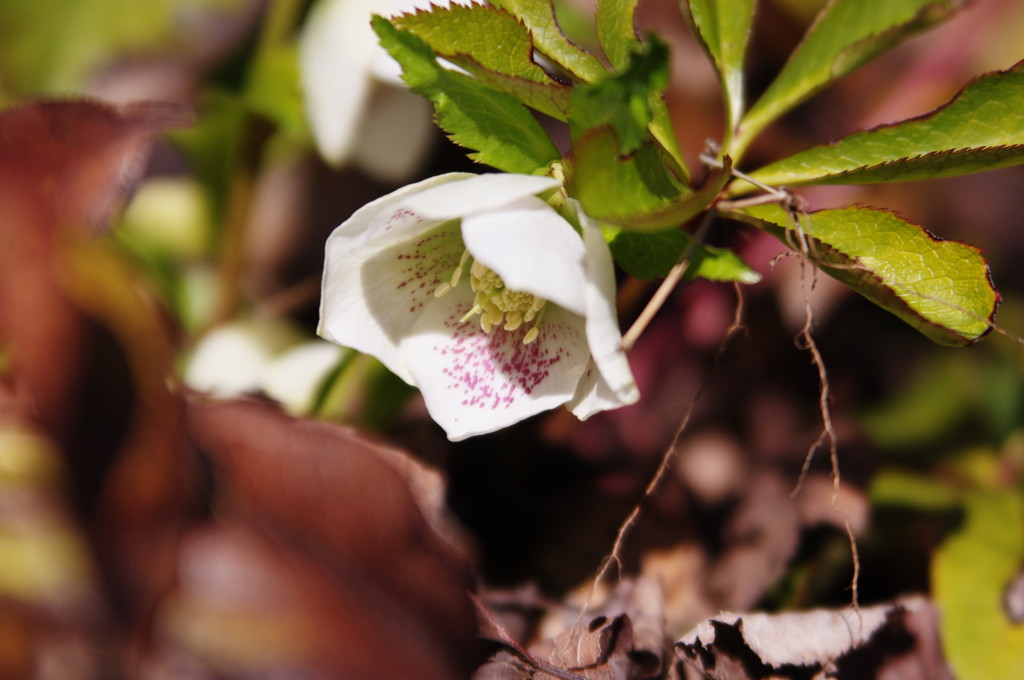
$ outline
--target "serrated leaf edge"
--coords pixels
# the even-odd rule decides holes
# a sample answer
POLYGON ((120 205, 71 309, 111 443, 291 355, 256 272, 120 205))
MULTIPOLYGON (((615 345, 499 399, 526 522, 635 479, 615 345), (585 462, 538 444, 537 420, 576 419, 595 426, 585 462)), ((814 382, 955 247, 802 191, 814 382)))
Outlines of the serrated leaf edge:
MULTIPOLYGON (((806 179, 785 180, 787 186, 828 185, 848 185, 936 179, 1003 168, 1024 163, 1024 144, 1016 145, 966 147, 931 152, 914 156, 908 156, 875 164, 806 179), (955 166, 927 173, 927 165, 914 170, 921 161, 943 157, 954 158, 960 155, 982 153, 996 151, 1020 152, 1019 159, 993 165, 977 170, 960 170, 955 166), (886 168, 894 167, 901 165, 909 166, 905 176, 877 179, 866 177, 860 180, 857 175, 870 175, 886 168)), ((770 186, 777 186, 784 182, 765 181, 755 174, 750 175, 770 186)))
MULTIPOLYGON (((821 9, 807 29, 779 72, 759 99, 753 103, 743 118, 738 122, 733 146, 729 151, 738 159, 748 144, 767 126, 824 89, 837 78, 835 66, 842 54, 851 52, 857 46, 864 46, 887 34, 895 34, 895 38, 887 45, 892 45, 899 41, 902 35, 909 35, 924 30, 936 22, 921 23, 921 17, 930 11, 940 0, 936 0, 924 6, 905 22, 893 25, 889 29, 869 34, 842 49, 834 56, 829 65, 829 79, 811 88, 769 115, 759 113, 761 102, 787 70, 795 57, 804 46, 808 39, 825 19, 831 9, 839 0, 829 0, 828 4, 821 9), (906 30, 911 26, 920 26, 912 29, 906 30)), ((863 60, 846 74, 867 63, 886 48, 882 46, 879 51, 863 60)), ((962 8, 963 4, 962 0, 953 0, 960 1, 960 5, 952 10, 950 14, 962 8)))
MULTIPOLYGON (((408 31, 430 45, 429 41, 419 35, 408 26, 401 25, 401 19, 413 19, 423 16, 433 16, 437 12, 453 17, 460 13, 470 16, 473 11, 504 15, 510 18, 523 29, 530 42, 528 60, 550 79, 552 79, 537 62, 534 57, 535 46, 532 32, 521 18, 501 7, 494 5, 473 4, 468 6, 454 3, 447 7, 432 5, 427 9, 417 8, 412 11, 404 11, 388 16, 383 17, 399 30, 408 31)), ((431 45, 437 56, 449 59, 449 55, 437 50, 431 45)), ((471 57, 473 56, 463 53, 454 53, 453 55, 471 57)))
MULTIPOLYGON (((952 98, 934 109, 902 120, 885 123, 852 132, 825 144, 814 146, 782 159, 749 173, 751 177, 769 185, 774 185, 770 177, 766 180, 762 178, 774 167, 815 150, 830 148, 851 138, 907 124, 922 122, 934 117, 953 105, 973 86, 984 79, 1007 74, 1019 69, 1024 70, 1024 58, 1007 69, 989 71, 975 76, 962 86, 952 98)), ((1002 146, 962 147, 957 149, 936 151, 916 156, 912 156, 844 171, 838 174, 823 175, 818 178, 839 176, 839 174, 850 174, 880 167, 894 162, 927 157, 935 154, 952 153, 999 148, 1024 149, 1024 145, 1000 145, 1002 146)), ((813 183, 815 179, 806 180, 788 180, 790 185, 801 185, 813 183)), ((740 181, 737 185, 745 185, 744 192, 752 189, 748 183, 740 181)), ((729 196, 735 195, 740 192, 729 191, 729 196)), ((827 182, 838 184, 842 182, 827 182)))
MULTIPOLYGON (((862 265, 859 257, 852 257, 810 235, 806 236, 818 246, 808 258, 817 267, 835 278, 880 307, 892 313, 937 342, 942 338, 947 339, 943 344, 962 347, 972 345, 990 333, 995 328, 995 317, 1002 299, 992 280, 990 265, 984 257, 986 282, 994 295, 992 307, 986 318, 976 317, 978 321, 986 324, 986 329, 975 337, 970 337, 926 318, 900 295, 899 291, 869 268, 862 265), (864 279, 874 281, 877 285, 876 290, 887 291, 883 301, 867 295, 844 281, 844 273, 855 269, 864 279), (917 323, 911 323, 902 315, 896 312, 894 306, 904 310, 915 319, 917 323), (834 256, 835 261, 825 262, 825 254, 834 256), (923 332, 924 327, 931 329, 932 333, 923 332)), ((888 214, 917 229, 934 243, 954 243, 973 251, 980 256, 986 251, 978 246, 953 239, 946 239, 935 234, 923 226, 903 217, 898 211, 858 203, 839 208, 811 211, 808 215, 831 210, 867 210, 888 214)), ((722 215, 760 228, 768 224, 770 233, 779 230, 788 234, 790 229, 782 225, 755 217, 739 210, 722 211, 722 215)), ((904 294, 922 295, 911 289, 904 294)), ((976 316, 964 309, 956 308, 972 317, 976 316)), ((782 242, 791 247, 791 243, 785 238, 780 238, 782 242)))

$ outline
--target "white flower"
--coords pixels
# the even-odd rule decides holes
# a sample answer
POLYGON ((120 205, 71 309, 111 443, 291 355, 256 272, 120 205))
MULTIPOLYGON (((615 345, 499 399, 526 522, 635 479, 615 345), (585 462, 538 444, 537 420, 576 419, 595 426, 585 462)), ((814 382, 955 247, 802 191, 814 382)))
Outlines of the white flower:
MULTIPOLYGON (((399 76, 401 69, 379 44, 370 22, 372 14, 390 16, 430 7, 425 0, 318 0, 306 20, 299 41, 300 69, 308 119, 320 154, 331 164, 339 166, 350 161, 355 162, 372 176, 383 181, 402 181, 418 168, 426 156, 433 134, 432 106, 427 100, 406 90, 399 76)), ((434 2, 443 7, 447 2, 434 2)))
POLYGON ((319 339, 308 341, 300 340, 296 329, 275 320, 250 319, 220 326, 202 337, 191 354, 183 378, 188 387, 216 398, 230 398, 252 394, 264 394, 280 403, 293 415, 307 416, 312 413, 318 393, 334 368, 339 364, 346 350, 319 339))
POLYGON ((421 390, 429 412, 453 441, 499 429, 539 412, 565 404, 580 418, 637 401, 638 393, 624 353, 614 310, 614 273, 610 253, 597 225, 568 200, 582 228, 582 236, 539 195, 561 186, 550 177, 509 174, 472 175, 454 172, 411 185, 364 206, 334 231, 327 242, 318 333, 325 338, 375 356, 400 377, 421 390))

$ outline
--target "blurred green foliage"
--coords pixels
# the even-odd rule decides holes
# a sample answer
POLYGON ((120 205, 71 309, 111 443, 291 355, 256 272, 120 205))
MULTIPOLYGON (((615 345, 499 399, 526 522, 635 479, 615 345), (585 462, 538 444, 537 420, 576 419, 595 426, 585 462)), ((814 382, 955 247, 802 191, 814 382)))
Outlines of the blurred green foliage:
POLYGON ((190 15, 201 10, 230 10, 240 5, 239 0, 93 0, 0 0, 0 102, 31 94, 60 95, 81 94, 83 82, 96 68, 109 60, 135 54, 150 54, 158 50, 170 50, 184 46, 189 38, 187 31, 190 15))

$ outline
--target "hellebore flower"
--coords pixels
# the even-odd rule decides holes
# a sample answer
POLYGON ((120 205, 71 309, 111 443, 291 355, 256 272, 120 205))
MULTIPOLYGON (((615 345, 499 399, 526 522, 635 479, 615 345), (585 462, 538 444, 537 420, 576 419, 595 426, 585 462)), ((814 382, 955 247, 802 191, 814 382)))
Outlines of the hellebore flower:
POLYGON ((298 416, 308 416, 314 413, 318 395, 332 371, 347 353, 344 349, 318 338, 307 342, 294 328, 277 320, 255 319, 237 321, 215 328, 200 339, 189 356, 183 378, 188 387, 216 398, 233 398, 250 394, 261 394, 276 400, 289 412, 298 416))
MULTIPOLYGON (((339 166, 352 161, 378 180, 401 182, 418 168, 427 155, 435 130, 432 118, 432 105, 425 99, 408 91, 400 78, 401 68, 380 45, 370 23, 373 13, 388 16, 430 8, 428 0, 317 0, 303 27, 299 41, 299 61, 306 111, 315 142, 322 157, 332 165, 339 166)), ((435 0, 434 4, 447 5, 443 1, 435 0)))
POLYGON ((614 273, 610 253, 597 225, 569 199, 565 205, 578 219, 583 235, 538 195, 561 187, 558 179, 514 174, 473 175, 454 172, 407 186, 361 208, 333 232, 327 242, 318 334, 331 341, 375 356, 398 376, 421 390, 429 413, 453 441, 499 429, 564 403, 580 418, 635 402, 639 395, 623 351, 614 308, 614 273))

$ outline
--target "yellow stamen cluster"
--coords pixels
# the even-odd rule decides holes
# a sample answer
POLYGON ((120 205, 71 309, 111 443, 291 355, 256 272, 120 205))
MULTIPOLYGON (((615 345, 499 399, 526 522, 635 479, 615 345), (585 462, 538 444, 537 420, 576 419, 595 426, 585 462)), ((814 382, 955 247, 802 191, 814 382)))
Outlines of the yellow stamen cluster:
MULTIPOLYGON (((496 326, 501 326, 508 331, 514 331, 525 323, 535 322, 523 339, 524 344, 531 344, 539 335, 538 325, 547 301, 531 294, 508 289, 498 275, 475 260, 470 269, 471 288, 475 293, 474 305, 461 320, 465 322, 479 313, 481 328, 489 334, 496 326)), ((468 258, 468 250, 463 255, 457 268, 449 282, 443 283, 435 290, 435 296, 441 297, 458 284, 461 278, 462 270, 468 258)))

